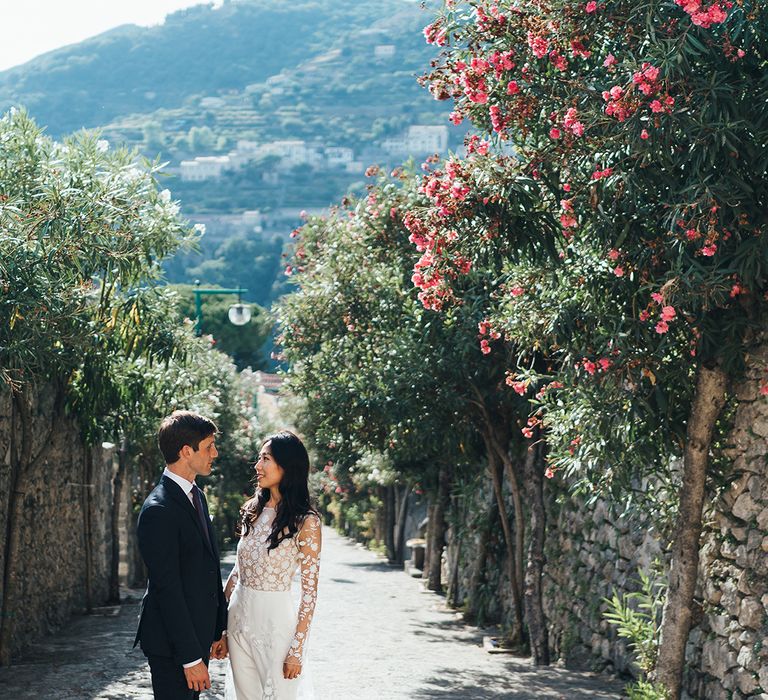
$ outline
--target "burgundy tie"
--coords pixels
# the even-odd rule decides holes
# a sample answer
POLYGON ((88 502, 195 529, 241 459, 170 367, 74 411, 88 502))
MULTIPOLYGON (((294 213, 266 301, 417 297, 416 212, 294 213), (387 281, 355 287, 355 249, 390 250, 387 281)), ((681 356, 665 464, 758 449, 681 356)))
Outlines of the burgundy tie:
POLYGON ((200 489, 194 484, 192 490, 193 496, 193 500, 200 524, 202 528, 207 545, 212 549, 208 528, 208 524, 202 501, 202 495, 200 489))

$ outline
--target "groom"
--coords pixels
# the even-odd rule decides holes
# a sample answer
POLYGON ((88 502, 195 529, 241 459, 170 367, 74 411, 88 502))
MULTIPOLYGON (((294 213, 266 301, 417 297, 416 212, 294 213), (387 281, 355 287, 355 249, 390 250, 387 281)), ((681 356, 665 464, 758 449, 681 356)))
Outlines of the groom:
POLYGON ((139 548, 148 571, 148 586, 142 602, 139 624, 134 644, 139 643, 150 665, 154 697, 158 700, 192 700, 211 686, 207 665, 209 657, 223 658, 227 655, 226 628, 227 605, 223 594, 218 551, 210 524, 205 497, 195 484, 195 477, 210 475, 213 461, 218 454, 215 444, 217 427, 210 420, 188 411, 177 411, 162 421, 158 434, 158 444, 167 465, 161 479, 144 503, 139 517, 137 531, 139 548))

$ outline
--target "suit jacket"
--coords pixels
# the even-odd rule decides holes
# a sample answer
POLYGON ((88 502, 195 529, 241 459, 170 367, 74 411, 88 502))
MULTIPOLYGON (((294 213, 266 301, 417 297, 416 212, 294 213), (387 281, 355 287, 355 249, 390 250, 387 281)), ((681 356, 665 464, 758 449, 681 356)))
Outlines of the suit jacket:
POLYGON ((203 502, 211 547, 206 540, 196 510, 181 487, 164 475, 144 503, 139 516, 137 532, 140 551, 148 570, 148 586, 142 601, 134 647, 139 643, 145 654, 170 657, 180 665, 201 658, 208 658, 212 642, 219 639, 226 628, 227 605, 224 597, 217 546, 207 518, 207 504, 203 496, 203 502))

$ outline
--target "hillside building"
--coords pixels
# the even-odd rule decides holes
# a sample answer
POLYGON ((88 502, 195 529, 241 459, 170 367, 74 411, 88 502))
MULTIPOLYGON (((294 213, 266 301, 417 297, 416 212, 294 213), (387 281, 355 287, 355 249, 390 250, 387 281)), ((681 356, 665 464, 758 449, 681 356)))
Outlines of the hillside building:
POLYGON ((401 157, 428 155, 434 153, 445 154, 448 147, 448 128, 444 125, 411 125, 405 133, 399 137, 383 140, 381 146, 383 150, 391 155, 401 157))

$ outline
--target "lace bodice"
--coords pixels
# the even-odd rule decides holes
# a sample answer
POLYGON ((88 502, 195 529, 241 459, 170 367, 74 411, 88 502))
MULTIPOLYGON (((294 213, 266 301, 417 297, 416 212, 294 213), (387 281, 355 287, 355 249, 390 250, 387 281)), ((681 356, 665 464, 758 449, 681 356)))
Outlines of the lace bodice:
POLYGON ((265 507, 253 527, 239 540, 235 567, 227 580, 226 592, 228 598, 235 584, 262 591, 288 591, 297 569, 301 571, 301 593, 296 631, 289 655, 302 661, 304 644, 307 638, 316 603, 321 543, 321 526, 319 518, 314 515, 307 516, 302 526, 293 538, 282 540, 275 549, 268 550, 268 540, 276 513, 274 509, 265 507))

